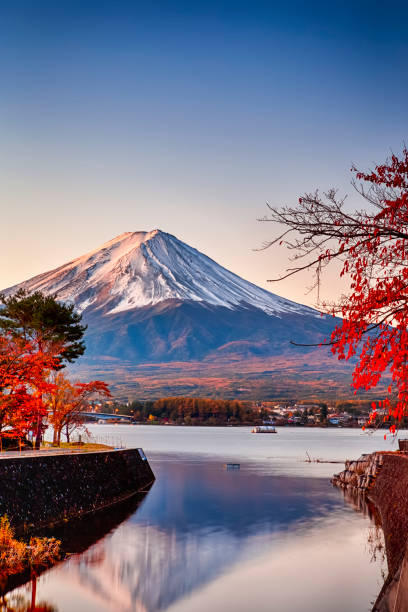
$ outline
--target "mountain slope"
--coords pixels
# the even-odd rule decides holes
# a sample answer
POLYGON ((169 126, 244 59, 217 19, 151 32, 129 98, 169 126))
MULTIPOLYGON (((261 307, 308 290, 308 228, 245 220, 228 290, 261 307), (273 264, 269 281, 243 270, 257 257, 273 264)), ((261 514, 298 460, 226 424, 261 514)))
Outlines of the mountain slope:
POLYGON ((148 232, 131 232, 125 233, 104 244, 99 248, 56 269, 33 278, 5 291, 7 292, 23 287, 30 291, 39 290, 49 293, 57 293, 61 300, 74 302, 79 311, 102 310, 104 314, 114 314, 160 303, 169 300, 193 301, 229 308, 248 305, 262 310, 268 314, 277 315, 290 312, 316 314, 313 310, 277 296, 243 279, 224 268, 202 253, 182 242, 175 237, 159 230, 148 232))
POLYGON ((243 359, 251 356, 260 357, 298 350, 290 344, 291 339, 301 343, 319 342, 330 333, 333 323, 332 319, 322 318, 317 311, 277 296, 243 279, 224 268, 205 255, 165 232, 156 230, 149 232, 129 232, 115 238, 95 250, 49 272, 42 274, 6 290, 8 294, 22 287, 30 291, 40 290, 46 293, 55 293, 60 300, 74 303, 88 325, 86 358, 100 359, 106 357, 133 363, 209 360, 220 358, 243 359))

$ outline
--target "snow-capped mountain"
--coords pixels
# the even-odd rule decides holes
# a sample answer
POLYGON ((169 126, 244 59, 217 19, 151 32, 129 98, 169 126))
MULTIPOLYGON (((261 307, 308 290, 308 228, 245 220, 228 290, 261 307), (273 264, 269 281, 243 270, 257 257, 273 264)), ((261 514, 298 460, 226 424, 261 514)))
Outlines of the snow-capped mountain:
POLYGON ((6 290, 7 295, 22 287, 29 291, 40 290, 49 294, 56 294, 61 301, 73 302, 88 325, 86 340, 88 357, 111 357, 134 362, 204 359, 219 354, 259 355, 276 354, 288 349, 290 340, 305 341, 318 341, 327 334, 328 322, 317 311, 277 296, 237 276, 200 252, 171 235, 159 230, 147 232, 127 232, 104 244, 99 248, 49 272, 44 273, 6 290))
MULTIPOLYGON (((156 229, 150 232, 127 232, 104 244, 99 248, 56 269, 37 276, 17 286, 32 291, 39 290, 49 293, 56 293, 61 300, 74 302, 77 310, 83 312, 89 309, 103 309, 104 314, 114 314, 137 308, 154 305, 167 300, 191 301, 229 308, 250 306, 260 309, 270 315, 278 316, 282 313, 318 314, 308 308, 277 296, 243 279, 224 268, 208 257, 169 234, 156 229)), ((17 288, 13 287, 6 291, 11 292, 17 288)))

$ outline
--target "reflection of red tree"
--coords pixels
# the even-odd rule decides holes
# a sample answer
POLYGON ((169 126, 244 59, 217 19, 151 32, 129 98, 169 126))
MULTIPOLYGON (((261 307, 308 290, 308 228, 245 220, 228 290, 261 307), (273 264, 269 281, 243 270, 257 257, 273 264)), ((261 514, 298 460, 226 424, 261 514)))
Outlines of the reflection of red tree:
POLYGON ((38 605, 36 604, 37 582, 37 575, 33 572, 31 580, 31 603, 29 606, 17 609, 14 609, 10 612, 57 612, 57 608, 54 606, 45 602, 39 602, 38 605))
POLYGON ((390 431, 395 432, 395 424, 408 414, 408 151, 405 147, 400 158, 394 155, 382 165, 377 165, 373 171, 360 172, 353 168, 356 182, 355 187, 365 200, 366 209, 352 213, 345 210, 344 199, 337 198, 336 191, 331 189, 323 199, 318 192, 300 198, 297 207, 271 208, 271 219, 285 226, 285 231, 270 244, 285 242, 289 248, 295 249, 295 267, 287 271, 285 278, 305 269, 314 269, 316 285, 320 285, 320 276, 323 269, 336 259, 342 263, 340 275, 346 275, 350 282, 349 294, 336 303, 323 304, 323 311, 342 317, 342 323, 337 325, 331 336, 332 351, 341 359, 349 359, 361 351, 353 376, 354 390, 374 388, 387 370, 391 373, 392 380, 382 401, 372 405, 371 421, 377 418, 377 408, 386 409, 384 420, 391 420, 390 431), (292 231, 296 237, 290 238, 292 231))
POLYGON ((13 596, 6 596, 0 597, 0 609, 5 612, 58 612, 55 606, 42 601, 37 604, 36 605, 37 582, 37 577, 34 573, 30 582, 31 592, 31 602, 21 595, 13 596))

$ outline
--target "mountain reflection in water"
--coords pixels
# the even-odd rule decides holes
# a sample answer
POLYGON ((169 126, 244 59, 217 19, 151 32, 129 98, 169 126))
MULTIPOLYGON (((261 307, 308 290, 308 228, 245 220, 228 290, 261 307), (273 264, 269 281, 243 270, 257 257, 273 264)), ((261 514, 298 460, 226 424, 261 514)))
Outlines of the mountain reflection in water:
MULTIPOLYGON (((379 568, 371 566, 361 536, 368 522, 347 507, 338 491, 331 488, 327 480, 318 478, 273 476, 255 468, 227 472, 219 462, 158 457, 152 463, 157 480, 138 508, 115 529, 93 544, 83 521, 82 538, 90 548, 71 556, 68 560, 43 574, 38 580, 37 596, 59 611, 92 612, 100 611, 131 612, 225 610, 302 610, 306 611, 365 610, 378 589, 379 568), (334 588, 344 595, 339 579, 352 579, 357 572, 361 580, 351 603, 336 608, 334 588), (355 570, 347 572, 351 553, 355 570)), ((96 521, 101 525, 101 517, 89 518, 89 525, 96 521)), ((24 587, 12 592, 13 597, 24 592, 24 587)), ((113 528, 106 519, 107 532, 113 528)))

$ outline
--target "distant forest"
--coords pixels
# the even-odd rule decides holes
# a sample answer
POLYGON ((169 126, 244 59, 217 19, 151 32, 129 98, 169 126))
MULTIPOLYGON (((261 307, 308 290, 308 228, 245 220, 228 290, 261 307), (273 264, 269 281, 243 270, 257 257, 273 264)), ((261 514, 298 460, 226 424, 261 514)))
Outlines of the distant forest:
POLYGON ((168 397, 152 401, 143 402, 135 401, 131 404, 130 409, 135 419, 142 421, 148 420, 153 421, 157 420, 175 423, 217 425, 226 423, 235 424, 253 424, 259 420, 259 415, 253 412, 251 402, 243 402, 236 400, 229 400, 183 397, 168 397))

